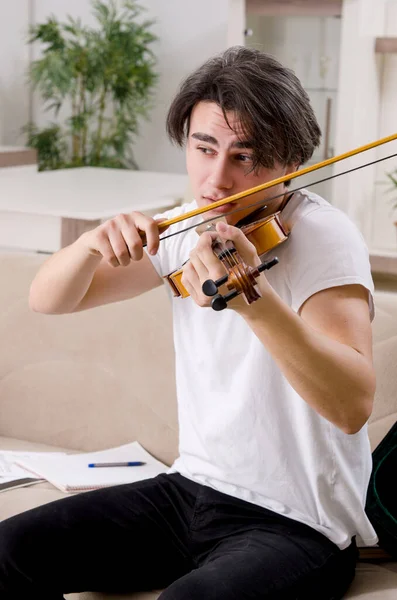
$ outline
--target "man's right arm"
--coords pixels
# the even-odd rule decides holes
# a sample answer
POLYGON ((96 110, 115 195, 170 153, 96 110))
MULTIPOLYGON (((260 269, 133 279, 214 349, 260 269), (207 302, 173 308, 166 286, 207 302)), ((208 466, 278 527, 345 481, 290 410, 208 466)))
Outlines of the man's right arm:
POLYGON ((139 213, 131 213, 127 215, 121 215, 104 223, 95 229, 84 234, 70 246, 62 249, 49 258, 41 267, 31 285, 29 300, 31 310, 49 314, 59 314, 75 312, 101 305, 128 299, 159 286, 163 282, 145 252, 139 232, 144 232, 147 240, 148 251, 154 254, 158 248, 159 242, 158 223, 151 218, 139 213))

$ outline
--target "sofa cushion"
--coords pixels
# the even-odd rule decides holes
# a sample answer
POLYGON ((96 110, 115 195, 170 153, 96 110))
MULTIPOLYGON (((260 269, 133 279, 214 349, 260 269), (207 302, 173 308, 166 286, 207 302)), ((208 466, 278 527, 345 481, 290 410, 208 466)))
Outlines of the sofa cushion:
POLYGON ((8 285, 0 285, 0 371, 0 435, 65 446, 82 451, 98 450, 120 445, 138 439, 149 452, 168 465, 172 463, 177 453, 177 414, 174 375, 174 356, 170 302, 163 286, 132 300, 109 305, 78 313, 53 316, 34 313, 28 307, 29 286, 44 258, 38 256, 11 254, 1 256, 1 280, 8 285))
MULTIPOLYGON (((384 304, 380 307, 376 304, 375 317, 372 326, 374 345, 394 335, 397 335, 397 315, 391 314, 388 305, 384 304)), ((376 303, 379 298, 376 295, 376 303)), ((381 301, 386 302, 383 297, 381 301)))
POLYGON ((397 594, 397 563, 384 563, 376 564, 363 562, 358 564, 356 572, 356 576, 345 598, 347 600, 396 600, 397 594))
POLYGON ((392 425, 397 421, 397 381, 396 374, 397 340, 397 334, 374 345, 374 361, 377 381, 375 398, 373 411, 369 420, 369 433, 372 449, 374 449, 387 433, 392 425))

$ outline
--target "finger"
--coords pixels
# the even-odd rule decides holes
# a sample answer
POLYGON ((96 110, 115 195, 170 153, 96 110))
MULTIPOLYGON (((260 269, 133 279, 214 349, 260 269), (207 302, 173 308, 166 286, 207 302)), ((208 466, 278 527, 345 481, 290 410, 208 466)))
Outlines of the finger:
POLYGON ((118 262, 122 266, 127 266, 130 262, 131 258, 129 250, 124 238, 120 230, 114 225, 109 228, 108 236, 109 242, 112 248, 114 255, 118 262))
POLYGON ((121 234, 126 245, 128 250, 129 256, 132 260, 137 261, 141 259, 143 255, 143 245, 141 237, 137 229, 133 220, 130 215, 121 215, 117 218, 119 218, 120 233, 121 234))
MULTIPOLYGON (((158 221, 153 220, 152 218, 142 214, 143 213, 133 213, 131 216, 136 228, 140 231, 144 233, 144 237, 146 238, 146 243, 149 254, 154 255, 158 252, 160 238, 159 237, 159 228, 158 221)), ((142 241, 141 237, 141 244, 143 247, 142 241)))
POLYGON ((132 260, 137 261, 141 260, 143 253, 143 245, 142 240, 137 229, 133 226, 134 227, 122 227, 121 232, 126 244, 130 256, 132 260))
POLYGON ((159 232, 160 234, 166 231, 170 225, 165 225, 163 224, 169 220, 165 218, 165 217, 163 218, 155 219, 155 221, 158 225, 159 232))
POLYGON ((190 261, 189 261, 184 265, 181 280, 182 284, 196 303, 199 303, 198 298, 201 294, 201 285, 199 277, 194 267, 190 261))
POLYGON ((237 251, 246 264, 252 267, 256 267, 261 262, 254 244, 251 243, 240 229, 222 222, 217 222, 216 227, 219 236, 224 240, 231 240, 237 251))
POLYGON ((209 272, 207 267, 202 261, 198 255, 195 250, 190 253, 190 262, 196 273, 198 278, 201 283, 209 278, 209 272))
POLYGON ((111 265, 111 266, 116 267, 121 266, 115 254, 106 232, 105 230, 99 234, 98 239, 99 244, 98 249, 99 253, 102 255, 103 259, 111 265))
POLYGON ((219 236, 215 231, 214 233, 206 232, 201 235, 198 243, 191 255, 191 259, 198 271, 202 283, 209 278, 216 279, 224 275, 226 270, 222 263, 214 252, 213 245, 216 240, 219 240, 219 236), (200 267, 200 264, 205 267, 200 267))
POLYGON ((116 218, 117 222, 127 246, 132 260, 140 260, 143 255, 143 249, 144 237, 151 255, 157 252, 159 240, 158 229, 156 222, 152 219, 140 213, 132 213, 128 214, 121 214, 116 218))
POLYGON ((214 231, 206 231, 200 235, 199 239, 196 245, 196 249, 199 250, 203 250, 205 249, 212 250, 213 245, 214 243, 219 237, 218 233, 214 231))

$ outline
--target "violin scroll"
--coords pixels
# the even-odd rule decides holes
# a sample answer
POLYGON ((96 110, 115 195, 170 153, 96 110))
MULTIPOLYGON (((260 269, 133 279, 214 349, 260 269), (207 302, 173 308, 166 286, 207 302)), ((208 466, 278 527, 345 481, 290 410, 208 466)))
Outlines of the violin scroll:
POLYGON ((211 307, 216 311, 220 311, 227 308, 227 303, 238 295, 243 293, 248 305, 260 297, 256 290, 256 280, 262 272, 271 268, 279 262, 276 256, 272 260, 263 262, 255 268, 246 267, 244 275, 248 278, 248 282, 242 284, 240 279, 243 273, 239 273, 237 277, 232 268, 229 273, 215 281, 209 279, 204 282, 202 286, 203 293, 207 296, 213 296, 211 303, 211 307), (218 293, 218 288, 225 283, 231 291, 227 294, 223 295, 218 293), (248 286, 252 286, 248 293, 248 286))

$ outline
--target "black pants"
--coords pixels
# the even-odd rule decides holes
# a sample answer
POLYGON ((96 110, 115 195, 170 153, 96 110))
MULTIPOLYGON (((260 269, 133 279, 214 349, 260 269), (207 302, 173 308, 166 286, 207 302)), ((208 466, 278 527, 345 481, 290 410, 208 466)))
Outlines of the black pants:
POLYGON ((357 552, 354 542, 348 549, 341 551, 330 541, 312 528, 264 509, 195 483, 175 473, 131 484, 84 493, 50 503, 0 522, 0 600, 61 600, 63 594, 82 591, 123 592, 163 589, 160 600, 242 600, 246 599, 327 600, 342 598, 354 576, 357 552))

